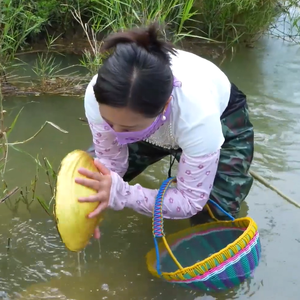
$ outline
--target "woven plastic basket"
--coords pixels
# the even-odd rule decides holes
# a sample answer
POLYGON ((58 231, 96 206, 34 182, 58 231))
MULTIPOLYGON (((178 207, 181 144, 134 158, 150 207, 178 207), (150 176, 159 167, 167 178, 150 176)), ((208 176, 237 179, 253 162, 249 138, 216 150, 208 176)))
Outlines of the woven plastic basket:
POLYGON ((157 195, 153 216, 153 234, 155 247, 146 256, 147 265, 148 269, 153 275, 173 284, 178 284, 185 287, 207 291, 221 291, 231 288, 240 284, 252 275, 254 270, 259 264, 261 253, 261 245, 257 226, 253 219, 248 217, 235 219, 213 201, 209 199, 209 202, 217 207, 231 219, 231 221, 218 221, 213 215, 208 205, 206 206, 212 217, 217 221, 188 228, 177 233, 165 237, 163 225, 162 207, 164 195, 173 182, 176 182, 175 178, 170 178, 164 181, 157 195), (158 245, 157 238, 162 238, 162 240, 158 245))

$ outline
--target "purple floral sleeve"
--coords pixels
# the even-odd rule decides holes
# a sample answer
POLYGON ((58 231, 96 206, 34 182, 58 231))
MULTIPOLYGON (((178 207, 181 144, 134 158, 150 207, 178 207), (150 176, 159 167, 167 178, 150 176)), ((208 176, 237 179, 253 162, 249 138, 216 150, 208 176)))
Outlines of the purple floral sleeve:
MULTIPOLYGON (((177 178, 177 186, 169 189, 165 196, 163 204, 163 214, 165 218, 174 219, 181 219, 188 218, 202 210, 208 200, 212 188, 218 165, 220 151, 208 155, 197 157, 188 157, 183 152, 179 164, 177 178)), ((140 213, 148 216, 152 216, 155 200, 158 190, 143 188, 140 184, 130 185, 124 181, 118 174, 112 172, 112 184, 110 196, 109 207, 115 210, 120 210, 125 207, 130 208, 140 213)))
POLYGON ((102 124, 95 124, 89 121, 89 125, 92 133, 94 146, 95 146, 95 153, 98 160, 110 170, 117 173, 119 176, 123 177, 127 170, 128 166, 128 149, 127 145, 122 146, 118 145, 116 139, 110 130, 106 126, 108 125, 102 124))

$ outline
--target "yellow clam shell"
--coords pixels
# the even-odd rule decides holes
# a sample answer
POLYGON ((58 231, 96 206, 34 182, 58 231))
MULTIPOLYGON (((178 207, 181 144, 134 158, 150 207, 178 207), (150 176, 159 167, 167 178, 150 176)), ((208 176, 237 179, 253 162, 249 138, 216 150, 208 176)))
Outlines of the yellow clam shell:
POLYGON ((98 172, 92 157, 84 151, 80 150, 74 150, 67 155, 61 162, 60 168, 57 177, 54 213, 57 229, 63 242, 68 250, 77 252, 86 247, 96 227, 101 222, 101 215, 90 219, 86 217, 99 205, 99 202, 85 202, 83 203, 78 201, 78 197, 86 197, 97 193, 96 191, 76 183, 74 178, 81 177, 86 177, 77 172, 79 168, 82 167, 92 171, 98 172))

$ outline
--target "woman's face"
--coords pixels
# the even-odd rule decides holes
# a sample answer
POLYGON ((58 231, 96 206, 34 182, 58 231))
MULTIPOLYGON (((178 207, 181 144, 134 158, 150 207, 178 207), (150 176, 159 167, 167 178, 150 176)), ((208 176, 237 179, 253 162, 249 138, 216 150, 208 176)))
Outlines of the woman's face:
MULTIPOLYGON (((153 123, 156 118, 147 118, 141 114, 133 111, 126 107, 124 108, 117 108, 102 104, 99 104, 100 113, 103 119, 112 127, 114 131, 119 132, 127 132, 140 131, 145 129, 149 127, 153 123)), ((169 104, 171 97, 170 97, 166 104, 165 110, 169 104)))
POLYGON ((127 108, 117 108, 106 105, 100 104, 100 113, 103 119, 112 127, 114 131, 119 132, 140 131, 145 129, 151 125, 154 122, 155 118, 146 118, 142 115, 131 110, 127 108))

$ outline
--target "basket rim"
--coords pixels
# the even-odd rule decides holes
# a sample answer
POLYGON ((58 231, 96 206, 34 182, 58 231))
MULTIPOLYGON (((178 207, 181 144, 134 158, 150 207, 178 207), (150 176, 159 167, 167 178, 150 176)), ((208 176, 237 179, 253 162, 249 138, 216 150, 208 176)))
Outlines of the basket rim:
MULTIPOLYGON (((213 268, 201 275, 198 275, 192 278, 188 279, 181 280, 172 278, 174 279, 169 280, 169 282, 176 283, 189 283, 194 282, 194 280, 206 281, 208 280, 216 274, 217 274, 221 273, 224 269, 225 264, 227 264, 229 260, 230 261, 236 261, 239 253, 236 253, 235 255, 230 258, 231 259, 226 260, 218 266, 213 268)), ((253 248, 253 246, 257 245, 259 242, 260 237, 258 232, 257 231, 254 237, 248 244, 244 249, 250 250, 242 253, 241 256, 243 256, 250 252, 253 248)))
MULTIPOLYGON (((206 264, 213 266, 210 269, 217 267, 216 260, 220 264, 224 262, 228 259, 232 257, 230 250, 234 255, 243 250, 254 237, 258 229, 256 222, 250 217, 243 217, 241 218, 236 218, 235 220, 225 221, 218 221, 202 224, 197 225, 193 227, 194 230, 198 229, 200 230, 209 227, 224 225, 244 223, 245 230, 234 242, 230 243, 219 251, 207 258, 198 262, 193 265, 171 272, 161 272, 161 275, 158 274, 156 268, 155 269, 156 255, 155 248, 153 248, 147 253, 146 258, 146 262, 150 273, 157 277, 166 277, 168 278, 173 277, 185 279, 184 275, 188 273, 189 275, 193 277, 197 276, 193 270, 197 269, 201 275, 208 271, 206 264), (225 254, 226 259, 222 258, 225 254), (238 245, 240 249, 237 248, 238 245)), ((180 231, 166 236, 166 240, 175 236, 179 234, 183 234, 190 231, 190 227, 187 228, 180 231)), ((164 246, 163 240, 159 244, 159 250, 164 246)))

